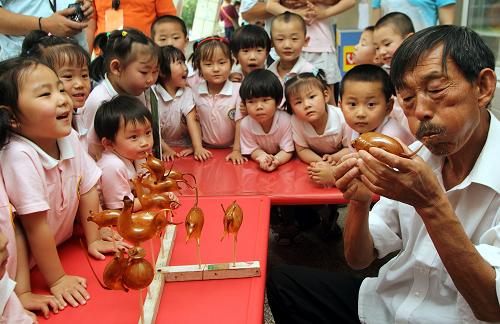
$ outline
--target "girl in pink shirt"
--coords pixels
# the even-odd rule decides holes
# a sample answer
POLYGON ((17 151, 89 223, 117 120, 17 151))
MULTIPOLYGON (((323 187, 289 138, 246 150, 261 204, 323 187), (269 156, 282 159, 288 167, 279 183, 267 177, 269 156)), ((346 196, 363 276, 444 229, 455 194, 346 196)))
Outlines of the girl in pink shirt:
POLYGON ((203 161, 208 159, 213 154, 203 147, 200 125, 196 118, 196 110, 192 91, 187 85, 188 70, 185 61, 185 57, 182 51, 171 45, 167 45, 160 48, 160 71, 158 81, 152 88, 157 100, 159 113, 162 154, 163 159, 168 161, 174 159, 174 157, 186 156, 193 154, 195 160, 203 161), (169 146, 189 146, 178 153, 169 146))
POLYGON ((70 95, 73 105, 73 127, 78 133, 82 142, 86 146, 86 136, 87 130, 83 123, 82 117, 83 107, 91 91, 91 83, 89 69, 91 59, 89 54, 76 42, 71 38, 54 36, 39 30, 34 30, 27 35, 23 42, 23 56, 37 58, 53 69, 63 83, 65 91, 70 95))
POLYGON ((239 90, 240 84, 228 80, 233 60, 227 41, 223 38, 217 37, 207 37, 196 44, 193 56, 193 63, 195 70, 199 70, 204 80, 192 89, 202 131, 202 141, 208 146, 222 148, 230 147, 234 142, 233 152, 225 158, 234 162, 241 163, 245 160, 240 152, 239 141, 235 141, 235 115, 236 109, 239 109, 240 103, 239 90))
MULTIPOLYGON (((3 110, 8 112, 9 118, 2 118, 0 128, 4 133, 3 139, 10 134, 9 142, 0 153, 1 167, 8 199, 13 206, 26 234, 33 260, 38 266, 57 302, 54 308, 63 309, 68 303, 74 307, 84 304, 90 297, 87 291, 85 278, 66 274, 63 268, 57 252, 57 245, 71 237, 76 215, 82 225, 87 243, 88 253, 97 259, 104 259, 102 252, 115 251, 122 243, 115 244, 102 240, 96 224, 86 221, 91 211, 98 211, 100 207, 96 188, 96 184, 101 174, 95 163, 82 148, 76 133, 71 127, 73 104, 62 83, 53 70, 39 61, 23 58, 15 58, 0 63, 0 104, 3 110)), ((29 271, 26 277, 16 278, 19 284, 29 289, 29 271)), ((18 263, 18 269, 26 269, 29 265, 18 263)))
POLYGON ((246 108, 248 115, 241 120, 240 131, 241 152, 245 155, 249 155, 254 161, 258 162, 261 169, 267 171, 272 171, 276 169, 281 165, 289 161, 292 157, 294 149, 291 126, 291 116, 286 112, 281 110, 277 110, 277 105, 281 102, 283 91, 280 80, 270 71, 262 69, 251 71, 244 80, 240 89, 240 96, 246 108))

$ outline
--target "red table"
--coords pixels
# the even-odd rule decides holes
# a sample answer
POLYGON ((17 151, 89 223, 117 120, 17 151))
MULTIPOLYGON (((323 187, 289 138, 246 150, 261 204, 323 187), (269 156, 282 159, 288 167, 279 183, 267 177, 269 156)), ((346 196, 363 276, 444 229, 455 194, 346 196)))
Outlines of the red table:
MULTIPOLYGON (((347 203, 342 194, 337 188, 319 185, 310 180, 307 173, 307 165, 296 158, 281 166, 273 172, 266 172, 260 169, 255 161, 249 161, 241 165, 234 165, 230 162, 226 162, 224 158, 229 153, 231 149, 209 149, 215 156, 204 162, 195 161, 192 156, 175 159, 173 168, 185 173, 192 173, 197 179, 200 196, 248 196, 262 195, 267 196, 271 199, 271 203, 276 205, 289 204, 297 205, 304 204, 343 204, 347 203)), ((182 190, 182 195, 192 196, 194 191, 188 190, 182 190)))
MULTIPOLYGON (((232 237, 220 241, 223 230, 221 202, 226 208, 233 200, 237 200, 244 212, 244 220, 238 235, 237 261, 260 261, 261 276, 253 278, 166 283, 156 323, 263 323, 263 306, 266 270, 267 246, 269 231, 270 199, 262 196, 244 197, 200 197, 199 207, 203 209, 205 214, 205 223, 201 239, 201 254, 203 263, 219 263, 230 262, 232 258, 232 237)), ((62 323, 122 323, 138 323, 139 315, 139 293, 135 291, 124 292, 104 290, 99 286, 88 265, 77 239, 73 238, 58 249, 66 273, 86 277, 91 298, 86 305, 75 308, 69 307, 56 315, 52 314, 48 321, 40 317, 39 322, 62 323)), ((179 224, 170 265, 197 264, 195 241, 185 242, 186 233, 183 225, 179 224)), ((181 197, 182 206, 176 211, 174 221, 179 222, 183 221, 194 200, 188 197, 181 197)), ((31 274, 34 291, 47 291, 40 273, 35 269, 31 274)), ((105 265, 111 257, 105 262, 92 259, 92 263, 98 274, 102 274, 105 265)), ((148 258, 152 258, 148 242, 144 246, 148 252, 148 258)), ((156 239, 156 253, 158 253, 158 239, 156 239)))

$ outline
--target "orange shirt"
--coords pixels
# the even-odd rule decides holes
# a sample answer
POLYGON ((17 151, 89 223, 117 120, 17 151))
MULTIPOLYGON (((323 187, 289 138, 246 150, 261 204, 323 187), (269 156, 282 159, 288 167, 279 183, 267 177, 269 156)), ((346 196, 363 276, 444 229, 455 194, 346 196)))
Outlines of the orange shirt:
MULTIPOLYGON (((123 10, 123 24, 124 28, 135 28, 141 31, 148 36, 150 36, 150 27, 156 17, 167 15, 176 15, 176 10, 173 4, 172 0, 121 0, 119 8, 123 10)), ((105 28, 105 14, 106 10, 111 9, 112 1, 110 0, 93 0, 94 12, 94 19, 96 19, 97 27, 95 35, 104 32, 108 32, 105 28)))

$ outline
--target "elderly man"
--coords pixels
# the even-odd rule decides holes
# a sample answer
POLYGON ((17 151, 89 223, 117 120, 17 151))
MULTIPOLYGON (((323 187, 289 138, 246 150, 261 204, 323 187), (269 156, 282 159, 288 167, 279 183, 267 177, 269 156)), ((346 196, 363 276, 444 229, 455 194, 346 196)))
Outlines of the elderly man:
POLYGON ((350 201, 344 236, 344 249, 347 262, 355 269, 365 268, 374 260, 395 251, 400 252, 380 269, 378 277, 364 279, 294 267, 278 269, 271 274, 268 287, 269 303, 278 323, 355 323, 472 323, 480 321, 500 321, 500 181, 496 161, 500 155, 500 123, 487 109, 493 97, 496 80, 493 54, 476 33, 467 28, 446 25, 425 29, 406 39, 394 56, 391 77, 400 96, 411 128, 419 141, 410 146, 414 150, 423 144, 423 149, 410 159, 396 156, 376 148, 345 156, 335 168, 336 185, 350 201), (384 196, 369 212, 372 193, 384 196))

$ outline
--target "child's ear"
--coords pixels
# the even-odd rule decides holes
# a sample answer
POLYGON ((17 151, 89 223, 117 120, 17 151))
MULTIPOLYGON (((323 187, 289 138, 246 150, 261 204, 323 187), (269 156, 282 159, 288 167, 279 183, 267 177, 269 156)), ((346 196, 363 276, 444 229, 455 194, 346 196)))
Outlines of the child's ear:
POLYGON ((331 95, 329 90, 327 89, 323 91, 324 96, 325 98, 325 102, 328 103, 330 99, 331 95))
POLYGON ((414 32, 411 32, 407 34, 404 38, 405 39, 414 34, 414 32))
POLYGON ((388 115, 393 109, 394 101, 394 97, 391 97, 387 103, 386 108, 386 114, 388 115))
POLYGON ((118 59, 114 59, 109 63, 110 73, 117 75, 119 75, 120 74, 122 69, 121 70, 121 65, 119 60, 118 59))
POLYGON ((104 137, 101 139, 101 143, 105 149, 106 150, 112 150, 113 148, 113 142, 108 139, 104 137))
POLYGON ((307 36, 305 38, 303 47, 307 47, 310 40, 310 38, 311 37, 307 36))

